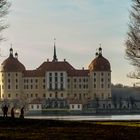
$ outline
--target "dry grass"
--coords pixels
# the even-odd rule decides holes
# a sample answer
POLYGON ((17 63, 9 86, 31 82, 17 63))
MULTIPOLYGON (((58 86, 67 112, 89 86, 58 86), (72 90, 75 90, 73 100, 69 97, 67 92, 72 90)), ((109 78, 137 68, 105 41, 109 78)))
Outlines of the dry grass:
POLYGON ((92 122, 94 121, 89 122, 83 121, 84 122, 76 121, 77 122, 71 121, 64 121, 44 120, 36 120, 24 119, 26 120, 15 119, 13 120, 9 118, 6 119, 0 118, 0 140, 4 139, 12 140, 10 139, 16 140, 14 139, 38 140, 42 139, 51 140, 101 140, 105 139, 110 140, 127 140, 131 139, 136 140, 140 138, 140 122, 126 122, 128 121, 120 122, 103 121, 101 122, 92 122))

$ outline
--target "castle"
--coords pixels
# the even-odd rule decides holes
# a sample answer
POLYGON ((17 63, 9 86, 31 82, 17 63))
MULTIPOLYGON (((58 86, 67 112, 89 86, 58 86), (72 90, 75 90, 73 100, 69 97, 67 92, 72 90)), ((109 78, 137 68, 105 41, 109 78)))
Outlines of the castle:
POLYGON ((79 103, 83 105, 92 100, 98 99, 101 100, 107 100, 111 98, 111 67, 109 61, 103 57, 102 50, 101 46, 96 53, 94 58, 89 65, 88 69, 76 69, 69 63, 64 59, 64 61, 58 61, 56 53, 56 48, 54 45, 54 53, 52 61, 46 60, 48 61, 43 62, 40 66, 33 70, 26 70, 25 66, 18 60, 18 55, 16 52, 14 56, 12 47, 10 49, 10 53, 8 58, 2 62, 0 72, 0 96, 1 100, 13 100, 27 102, 25 103, 30 104, 35 101, 39 101, 45 100, 46 102, 45 106, 51 108, 58 108, 67 106, 71 104, 77 104, 79 103))

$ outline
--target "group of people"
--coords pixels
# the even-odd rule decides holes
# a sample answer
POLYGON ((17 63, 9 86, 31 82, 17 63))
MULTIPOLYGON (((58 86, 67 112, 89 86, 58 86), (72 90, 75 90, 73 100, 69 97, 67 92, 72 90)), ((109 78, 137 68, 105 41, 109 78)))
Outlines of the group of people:
MULTIPOLYGON (((5 104, 2 108, 4 118, 5 117, 7 117, 8 109, 8 108, 5 104)), ((15 118, 15 108, 13 106, 11 109, 11 117, 14 118, 15 118)), ((18 117, 23 118, 24 118, 24 108, 23 106, 20 110, 20 116, 18 117)))

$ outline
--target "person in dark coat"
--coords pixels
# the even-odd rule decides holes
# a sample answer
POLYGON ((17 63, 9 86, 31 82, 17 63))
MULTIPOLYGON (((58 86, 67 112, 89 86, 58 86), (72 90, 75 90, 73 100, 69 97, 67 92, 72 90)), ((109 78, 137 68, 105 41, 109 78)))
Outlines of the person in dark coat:
POLYGON ((3 114, 4 115, 2 116, 7 117, 8 107, 6 105, 2 108, 3 114))
POLYGON ((20 113, 20 118, 24 118, 24 107, 22 107, 20 113))
POLYGON ((14 118, 15 118, 15 112, 14 107, 12 107, 11 112, 11 117, 14 118))

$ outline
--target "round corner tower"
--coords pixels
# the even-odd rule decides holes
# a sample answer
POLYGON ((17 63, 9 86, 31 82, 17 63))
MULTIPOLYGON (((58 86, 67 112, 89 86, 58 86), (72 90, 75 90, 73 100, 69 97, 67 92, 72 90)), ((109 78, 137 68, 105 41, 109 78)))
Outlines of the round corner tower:
POLYGON ((89 67, 90 83, 90 95, 91 99, 95 99, 97 98, 101 100, 103 100, 111 98, 111 67, 109 61, 105 58, 103 57, 102 53, 102 49, 101 46, 96 54, 96 58, 90 63, 89 67))

